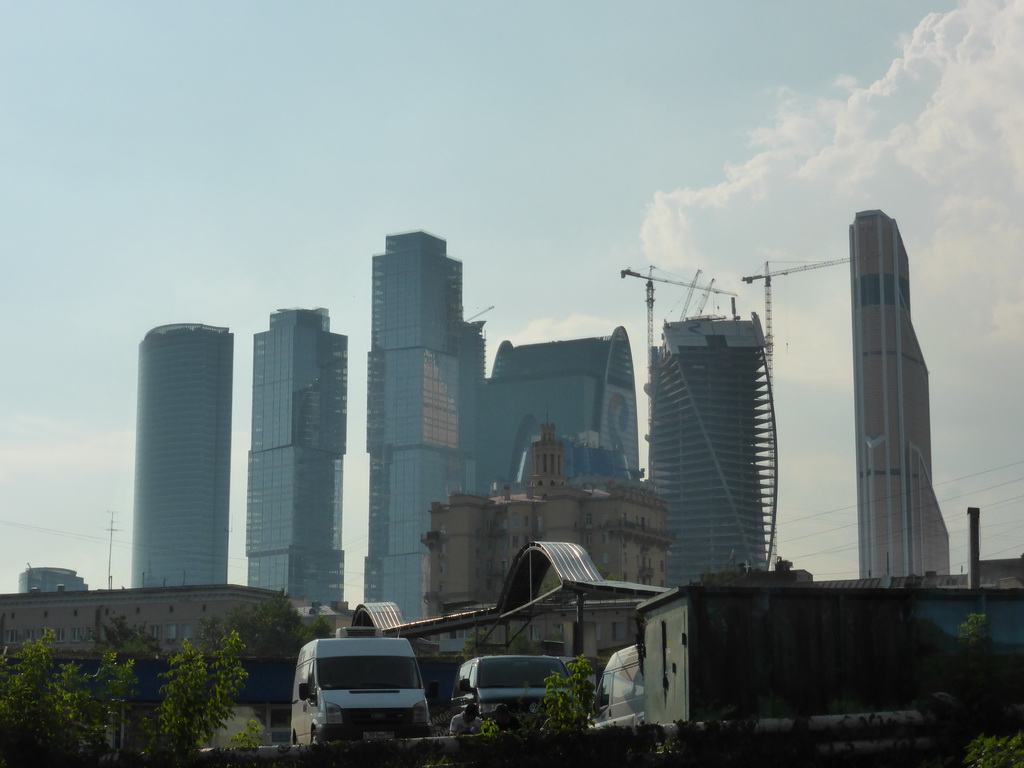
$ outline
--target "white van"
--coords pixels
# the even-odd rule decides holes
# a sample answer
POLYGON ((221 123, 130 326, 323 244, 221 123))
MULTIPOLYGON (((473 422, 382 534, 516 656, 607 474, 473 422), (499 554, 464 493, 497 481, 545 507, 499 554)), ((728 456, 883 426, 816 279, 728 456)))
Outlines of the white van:
POLYGON ((313 640, 304 646, 299 653, 294 680, 291 724, 293 744, 321 743, 344 739, 387 739, 399 737, 424 737, 430 735, 429 714, 418 664, 408 639, 380 637, 379 631, 369 629, 370 636, 355 627, 348 632, 339 629, 339 638, 313 640))
POLYGON ((635 726, 644 723, 644 681, 637 646, 633 645, 618 651, 609 658, 601 677, 595 697, 595 713, 593 721, 595 727, 616 726, 635 726))
POLYGON ((553 673, 567 679, 568 673, 564 662, 557 657, 543 656, 519 656, 488 656, 474 658, 462 664, 458 670, 452 695, 452 705, 460 711, 469 703, 476 703, 483 718, 489 717, 499 704, 505 704, 512 712, 525 713, 537 713, 545 696, 545 680, 553 673))

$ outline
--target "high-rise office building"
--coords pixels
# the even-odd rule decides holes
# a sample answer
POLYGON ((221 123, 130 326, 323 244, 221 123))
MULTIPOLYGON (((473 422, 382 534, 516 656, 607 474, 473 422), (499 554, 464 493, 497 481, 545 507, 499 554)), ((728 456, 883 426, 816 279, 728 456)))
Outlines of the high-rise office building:
POLYGON ((668 554, 668 585, 683 585, 700 579, 702 574, 750 567, 764 570, 768 565, 775 520, 775 419, 765 357, 764 336, 756 314, 748 321, 698 317, 664 326, 663 341, 655 368, 653 416, 650 439, 652 474, 656 494, 668 504, 667 529, 674 538, 668 554))
POLYGON ((364 600, 395 602, 408 620, 422 616, 427 583, 427 551, 420 538, 429 528, 431 503, 446 499, 451 492, 474 486, 472 448, 459 442, 474 432, 459 421, 462 415, 460 387, 483 372, 483 343, 479 324, 462 322, 462 263, 447 256, 445 240, 420 231, 387 236, 385 253, 373 256, 372 279, 372 331, 368 365, 367 447, 370 465, 369 535, 365 571, 364 600))
POLYGON ((246 548, 249 567, 248 586, 285 591, 288 595, 326 604, 343 600, 344 558, 341 544, 343 459, 346 449, 348 337, 331 332, 327 309, 288 309, 271 314, 269 330, 254 335, 252 438, 249 462, 246 548))
POLYGON ((140 345, 137 417, 132 587, 224 584, 227 580, 233 354, 233 335, 226 329, 197 324, 174 324, 151 329, 140 345))
POLYGON ((619 327, 608 337, 569 340, 514 346, 508 340, 499 345, 491 376, 486 382, 486 413, 478 444, 478 493, 487 494, 500 491, 504 483, 529 482, 531 443, 539 438, 541 424, 553 422, 569 444, 578 469, 570 472, 570 477, 585 473, 585 465, 608 477, 635 478, 639 476, 637 412, 633 363, 626 329, 619 327))
POLYGON ((949 570, 949 536, 932 487, 928 372, 911 320, 908 257, 895 220, 877 210, 858 212, 850 228, 857 474, 860 577, 922 575, 930 571, 946 575, 949 570))

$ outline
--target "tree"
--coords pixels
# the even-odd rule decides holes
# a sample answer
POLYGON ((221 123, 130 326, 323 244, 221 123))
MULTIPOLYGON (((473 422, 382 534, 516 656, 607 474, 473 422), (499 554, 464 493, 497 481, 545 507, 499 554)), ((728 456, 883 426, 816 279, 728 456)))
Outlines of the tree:
POLYGON ((6 657, 0 657, 0 765, 39 764, 60 763, 82 753, 97 755, 107 749, 106 734, 107 727, 116 727, 124 713, 124 701, 136 681, 132 660, 120 664, 113 653, 104 654, 95 676, 86 675, 77 664, 69 663, 56 667, 52 645, 55 635, 48 629, 40 640, 28 642, 22 648, 16 664, 6 657))
POLYGON ((331 626, 323 617, 319 617, 308 625, 304 624, 301 617, 283 591, 275 594, 271 599, 255 605, 237 606, 223 616, 208 617, 200 621, 198 631, 198 646, 209 654, 217 647, 221 638, 233 631, 239 635, 248 656, 294 656, 303 645, 312 639, 331 636, 331 626))
POLYGON ((233 714, 234 700, 248 674, 242 666, 239 657, 244 647, 237 633, 229 631, 212 655, 212 662, 208 664, 203 655, 185 639, 182 644, 182 651, 169 658, 170 669, 160 675, 169 681, 160 689, 164 700, 157 706, 155 713, 155 727, 147 720, 150 754, 159 763, 170 765, 190 764, 196 757, 199 747, 208 742, 233 714))
POLYGON ((594 696, 593 669, 586 657, 581 654, 567 665, 569 676, 565 678, 555 672, 545 680, 545 696, 543 704, 546 717, 545 727, 554 731, 578 731, 588 729, 592 723, 594 696))
POLYGON ((100 637, 94 644, 94 650, 103 653, 111 652, 132 655, 142 655, 149 656, 158 655, 161 651, 159 640, 151 635, 147 630, 145 623, 140 627, 128 625, 125 615, 113 617, 109 624, 100 625, 100 637))

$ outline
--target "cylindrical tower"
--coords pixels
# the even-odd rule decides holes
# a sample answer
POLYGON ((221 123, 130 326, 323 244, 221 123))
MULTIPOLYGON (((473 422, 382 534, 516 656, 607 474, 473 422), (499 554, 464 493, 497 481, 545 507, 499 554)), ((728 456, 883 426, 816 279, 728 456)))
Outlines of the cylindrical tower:
POLYGON ((233 338, 228 329, 196 324, 178 324, 158 327, 149 332, 140 344, 137 418, 132 587, 223 584, 227 582, 233 338))

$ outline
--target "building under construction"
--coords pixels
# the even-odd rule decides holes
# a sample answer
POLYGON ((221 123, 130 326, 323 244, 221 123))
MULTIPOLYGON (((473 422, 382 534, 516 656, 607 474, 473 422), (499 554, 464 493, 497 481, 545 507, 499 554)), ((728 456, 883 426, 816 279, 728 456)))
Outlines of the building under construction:
POLYGON ((668 504, 667 530, 674 539, 668 554, 668 585, 685 585, 707 573, 748 568, 766 569, 770 558, 775 524, 775 417, 765 355, 765 342, 759 319, 755 313, 750 321, 703 317, 665 324, 659 358, 653 370, 653 416, 650 435, 650 464, 657 495, 668 504))

